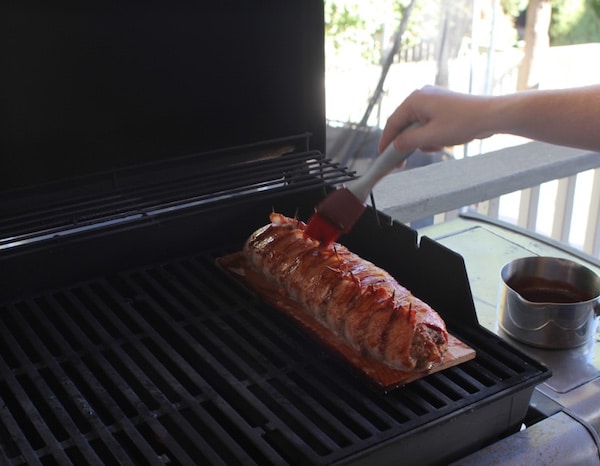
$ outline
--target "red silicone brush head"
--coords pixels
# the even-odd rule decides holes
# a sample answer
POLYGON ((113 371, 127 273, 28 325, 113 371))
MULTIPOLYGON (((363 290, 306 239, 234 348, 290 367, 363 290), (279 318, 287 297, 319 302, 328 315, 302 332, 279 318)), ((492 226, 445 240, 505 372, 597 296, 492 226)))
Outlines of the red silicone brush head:
POLYGON ((320 241, 325 245, 327 245, 338 238, 343 233, 348 233, 362 214, 365 208, 365 204, 346 188, 342 188, 336 190, 331 193, 316 207, 316 211, 309 221, 305 232, 311 237, 320 241))
POLYGON ((341 231, 329 221, 317 212, 315 212, 311 217, 304 232, 311 237, 319 241, 325 246, 337 240, 341 234, 341 231))

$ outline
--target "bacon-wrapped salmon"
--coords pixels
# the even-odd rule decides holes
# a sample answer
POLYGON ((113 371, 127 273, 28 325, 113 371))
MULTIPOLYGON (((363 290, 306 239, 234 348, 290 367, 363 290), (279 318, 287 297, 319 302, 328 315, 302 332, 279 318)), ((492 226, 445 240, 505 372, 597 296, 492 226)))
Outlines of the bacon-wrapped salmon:
POLYGON ((376 359, 393 368, 407 371, 427 369, 441 360, 448 347, 448 334, 443 320, 431 307, 414 296, 387 272, 351 252, 345 247, 337 243, 324 247, 304 233, 305 223, 273 212, 270 218, 271 222, 253 233, 245 243, 243 252, 250 267, 284 292, 337 338, 353 348, 356 352, 376 359))

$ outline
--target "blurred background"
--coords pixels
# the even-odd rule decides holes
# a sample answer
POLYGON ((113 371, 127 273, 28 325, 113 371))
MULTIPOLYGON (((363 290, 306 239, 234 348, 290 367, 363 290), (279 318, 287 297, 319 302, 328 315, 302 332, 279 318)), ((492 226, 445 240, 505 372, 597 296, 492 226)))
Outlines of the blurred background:
MULTIPOLYGON (((327 152, 330 157, 360 173, 377 154, 377 142, 387 117, 413 90, 429 84, 475 94, 502 94, 528 89, 560 88, 600 83, 600 0, 395 0, 326 0, 326 82, 327 152)), ((439 153, 417 153, 410 157, 406 169, 456 158, 468 157, 527 142, 522 138, 504 135, 495 136, 458 147, 450 147, 439 153)), ((584 222, 589 202, 592 172, 579 173, 574 221, 584 222)), ((515 222, 519 192, 503 196, 500 202, 499 218, 515 222)), ((540 212, 537 229, 541 234, 551 227, 551 213, 540 212)), ((552 199, 556 183, 551 182, 542 187, 541 194, 552 199)), ((583 241, 574 227, 569 241, 576 246, 583 241)))

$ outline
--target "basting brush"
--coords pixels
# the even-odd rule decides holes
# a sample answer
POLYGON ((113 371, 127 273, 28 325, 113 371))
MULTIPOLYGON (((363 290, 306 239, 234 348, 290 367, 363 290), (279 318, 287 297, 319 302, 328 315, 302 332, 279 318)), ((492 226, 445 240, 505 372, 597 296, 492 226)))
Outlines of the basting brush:
POLYGON ((367 171, 360 177, 347 183, 344 187, 338 189, 327 195, 317 206, 305 230, 306 234, 326 245, 338 239, 341 234, 349 232, 362 214, 366 207, 365 202, 375 184, 384 176, 404 161, 413 151, 400 153, 394 147, 392 142, 374 161, 367 171))

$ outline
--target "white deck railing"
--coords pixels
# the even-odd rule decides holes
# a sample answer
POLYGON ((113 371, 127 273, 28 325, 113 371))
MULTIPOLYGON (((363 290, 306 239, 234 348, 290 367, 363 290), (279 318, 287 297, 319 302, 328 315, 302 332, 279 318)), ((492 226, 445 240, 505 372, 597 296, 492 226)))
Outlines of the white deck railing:
POLYGON ((436 223, 456 216, 462 208, 475 208, 479 212, 494 218, 499 218, 501 196, 520 191, 519 201, 512 203, 514 212, 509 213, 516 225, 538 233, 539 212, 551 217, 551 226, 544 234, 550 238, 574 247, 570 239, 574 233, 583 239, 582 244, 574 245, 594 257, 600 257, 600 153, 558 146, 537 142, 530 142, 525 144, 475 156, 392 173, 380 181, 373 191, 377 208, 404 223, 411 223, 421 219, 433 217, 436 223), (583 215, 583 222, 573 223, 575 209, 582 206, 576 203, 577 195, 584 198, 587 208, 583 215), (589 173, 582 194, 580 173, 589 173), (549 194, 543 188, 549 182, 555 182, 549 194))

